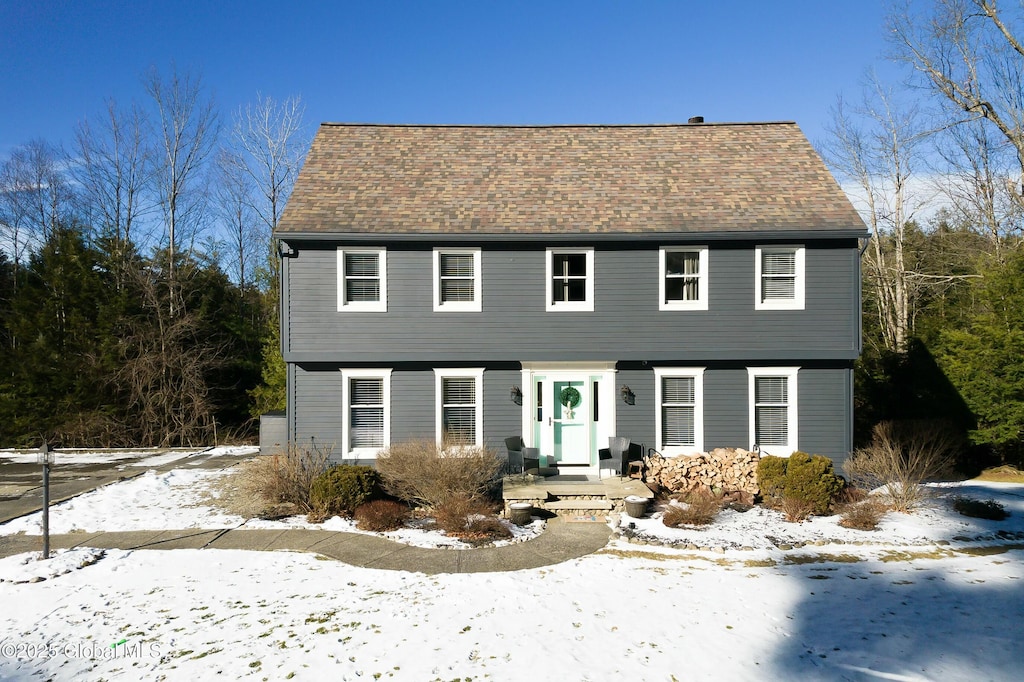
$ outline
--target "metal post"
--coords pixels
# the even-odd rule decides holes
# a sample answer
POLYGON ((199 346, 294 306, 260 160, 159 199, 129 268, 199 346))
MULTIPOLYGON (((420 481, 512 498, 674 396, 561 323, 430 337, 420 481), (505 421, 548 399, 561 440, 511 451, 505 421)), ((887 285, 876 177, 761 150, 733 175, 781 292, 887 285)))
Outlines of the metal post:
POLYGON ((42 518, 43 546, 43 559, 49 559, 49 478, 50 466, 53 461, 53 456, 52 451, 46 442, 40 448, 39 460, 43 463, 43 495, 42 518))

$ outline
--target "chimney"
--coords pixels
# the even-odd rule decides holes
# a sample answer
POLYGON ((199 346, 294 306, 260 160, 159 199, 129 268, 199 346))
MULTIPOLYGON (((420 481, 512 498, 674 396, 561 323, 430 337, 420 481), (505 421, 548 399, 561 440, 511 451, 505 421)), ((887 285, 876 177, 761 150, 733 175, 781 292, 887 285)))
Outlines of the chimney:
POLYGON ((697 124, 704 123, 704 116, 695 116, 688 119, 687 124, 697 124))

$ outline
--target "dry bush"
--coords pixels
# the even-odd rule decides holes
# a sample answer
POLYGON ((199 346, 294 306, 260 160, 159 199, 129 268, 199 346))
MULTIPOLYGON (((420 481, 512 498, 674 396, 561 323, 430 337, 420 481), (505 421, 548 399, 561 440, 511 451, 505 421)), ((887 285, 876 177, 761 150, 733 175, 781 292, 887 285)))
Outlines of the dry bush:
POLYGON ((681 525, 708 525, 713 522, 722 506, 721 498, 706 490, 698 490, 681 497, 685 506, 674 504, 668 505, 662 517, 663 524, 669 527, 677 527, 681 525))
POLYGON ((454 495, 434 506, 433 512, 436 525, 447 533, 458 536, 466 532, 471 521, 481 518, 493 516, 496 510, 494 505, 477 496, 463 495, 454 495))
POLYGON ((943 421, 891 421, 878 423, 874 428, 872 441, 867 447, 856 450, 843 466, 851 481, 857 485, 871 489, 883 487, 893 510, 907 512, 919 503, 921 495, 921 483, 950 473, 963 443, 954 430, 943 421))
POLYGON ((815 503, 811 500, 802 497, 794 496, 784 496, 779 506, 779 510, 785 515, 785 519, 790 522, 802 522, 815 511, 815 503))
POLYGON ((385 490, 391 494, 406 501, 434 508, 454 498, 482 496, 488 489, 503 463, 493 451, 485 447, 465 446, 454 446, 443 442, 439 444, 428 438, 395 444, 378 454, 377 467, 382 475, 385 490))
POLYGON ((888 510, 888 506, 880 500, 871 498, 865 498, 860 501, 848 503, 841 506, 839 510, 841 517, 839 524, 844 527, 853 529, 869 531, 876 530, 880 521, 888 510))
POLYGON ((489 516, 485 517, 477 517, 470 519, 465 531, 459 536, 464 540, 484 542, 504 538, 512 537, 512 532, 500 519, 495 516, 489 516))
POLYGON ((394 530, 402 527, 410 515, 410 510, 406 505, 390 500, 375 500, 357 507, 354 514, 357 527, 364 530, 379 532, 394 530))
POLYGON ((285 453, 277 455, 266 455, 260 456, 248 463, 240 476, 240 487, 247 494, 271 506, 285 504, 294 505, 297 511, 308 513, 313 510, 310 501, 310 493, 313 482, 328 469, 329 451, 301 448, 291 443, 285 453))

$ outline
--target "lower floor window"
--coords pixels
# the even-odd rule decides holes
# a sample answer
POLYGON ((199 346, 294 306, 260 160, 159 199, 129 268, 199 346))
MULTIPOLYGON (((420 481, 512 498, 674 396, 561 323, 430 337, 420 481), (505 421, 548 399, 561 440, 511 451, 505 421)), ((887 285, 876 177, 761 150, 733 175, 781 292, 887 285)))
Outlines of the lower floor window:
POLYGON ((658 450, 665 455, 675 455, 702 451, 703 444, 703 368, 655 368, 658 410, 657 417, 658 450))
POLYGON ((344 432, 347 452, 358 451, 369 456, 375 456, 376 452, 389 445, 389 436, 390 370, 342 370, 345 384, 344 405, 346 411, 344 432))
POLYGON ((466 445, 477 446, 482 444, 482 391, 483 369, 435 369, 436 382, 437 428, 439 440, 452 445, 466 445))
POLYGON ((797 368, 750 368, 751 426, 753 444, 766 453, 781 456, 787 456, 797 449, 797 368))

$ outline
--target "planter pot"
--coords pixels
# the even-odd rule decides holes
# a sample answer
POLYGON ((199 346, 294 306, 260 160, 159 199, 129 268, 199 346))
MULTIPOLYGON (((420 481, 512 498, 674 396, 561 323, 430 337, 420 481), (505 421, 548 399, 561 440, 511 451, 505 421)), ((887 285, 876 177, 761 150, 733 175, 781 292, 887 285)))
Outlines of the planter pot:
POLYGON ((627 497, 624 499, 625 513, 634 518, 642 518, 646 513, 648 502, 647 498, 632 495, 627 497))
POLYGON ((526 502, 518 502, 509 504, 509 520, 516 525, 521 526, 529 524, 532 519, 533 504, 526 502))

